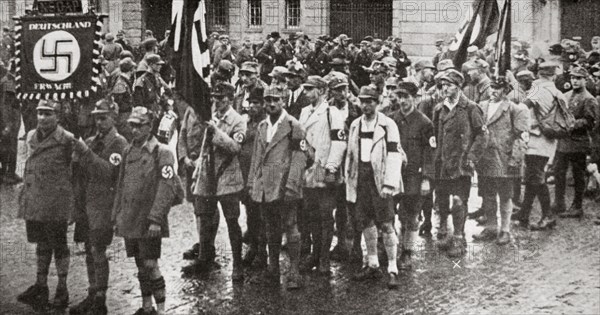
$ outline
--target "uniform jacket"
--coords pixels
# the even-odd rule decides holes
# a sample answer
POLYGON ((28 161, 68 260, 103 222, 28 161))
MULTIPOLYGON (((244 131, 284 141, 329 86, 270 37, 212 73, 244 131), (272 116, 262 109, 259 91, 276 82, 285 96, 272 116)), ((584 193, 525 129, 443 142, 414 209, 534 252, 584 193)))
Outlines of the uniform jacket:
POLYGON ((267 142, 268 123, 265 119, 258 125, 257 134, 253 146, 252 160, 247 185, 250 190, 250 197, 257 202, 271 202, 284 199, 288 200, 301 199, 306 158, 305 152, 302 151, 305 134, 301 125, 295 118, 283 111, 281 115, 285 115, 278 126, 270 142, 267 142))
POLYGON ((244 47, 238 53, 235 61, 238 67, 241 67, 242 64, 247 61, 253 61, 255 60, 252 48, 248 48, 244 47))
POLYGON ((330 72, 331 67, 329 64, 331 60, 330 56, 322 50, 315 50, 310 53, 306 58, 305 63, 308 68, 308 75, 316 75, 323 76, 330 72))
POLYGON ((247 124, 243 117, 231 108, 222 119, 218 120, 217 127, 213 135, 207 137, 207 147, 204 148, 203 153, 197 161, 193 178, 195 178, 195 186, 192 194, 200 196, 220 196, 241 192, 244 188, 244 181, 240 165, 239 158, 241 147, 246 137, 247 124))
MULTIPOLYGON (((306 170, 305 175, 306 180, 305 187, 310 188, 325 187, 325 165, 330 164, 334 165, 339 168, 342 163, 347 144, 344 129, 344 118, 336 107, 330 106, 327 101, 323 101, 316 108, 311 105, 303 108, 299 120, 306 133, 306 144, 310 152, 314 152, 314 156, 309 157, 314 161, 310 167, 306 170)), ((340 175, 340 185, 342 179, 340 175)))
POLYGON ((275 66, 276 52, 274 44, 271 40, 267 40, 261 48, 257 51, 256 57, 261 66, 260 67, 260 74, 267 74, 271 72, 275 66))
POLYGON ((397 68, 399 78, 403 78, 407 77, 408 73, 407 68, 411 65, 411 61, 408 57, 406 53, 397 47, 394 47, 393 52, 392 50, 392 55, 397 61, 397 68))
POLYGON ((125 149, 120 167, 116 195, 112 215, 112 219, 115 224, 115 235, 130 239, 145 238, 150 224, 154 223, 161 226, 162 237, 169 237, 168 214, 172 206, 180 202, 183 197, 183 189, 179 178, 174 170, 174 156, 167 146, 160 142, 152 135, 147 142, 138 150, 130 145, 125 149))
MULTIPOLYGON (((392 188, 394 195, 403 192, 403 186, 401 170, 403 162, 406 162, 406 158, 401 148, 399 132, 395 122, 390 118, 378 112, 376 118, 377 120, 373 137, 373 143, 371 151, 371 163, 375 178, 375 183, 380 194, 384 185, 392 188)), ((347 201, 356 203, 358 180, 358 168, 360 161, 360 147, 359 134, 361 125, 362 115, 351 124, 348 136, 348 151, 345 161, 346 197, 347 201)))
POLYGON ((31 130, 27 135, 26 150, 25 154, 26 158, 23 180, 23 185, 20 197, 20 209, 19 216, 24 219, 43 222, 52 221, 67 222, 72 214, 74 203, 71 166, 72 160, 72 142, 76 140, 72 134, 64 130, 60 125, 44 139, 38 139, 38 129, 31 130))
POLYGON ((106 43, 102 49, 101 53, 108 62, 106 68, 109 73, 119 67, 119 61, 120 55, 124 48, 118 43, 113 42, 111 43, 106 43))
POLYGON ((569 110, 573 115, 576 120, 574 128, 569 138, 559 140, 557 148, 558 152, 581 152, 588 153, 590 149, 590 136, 598 118, 596 110, 599 105, 595 98, 585 89, 577 93, 573 90, 566 93, 567 105, 569 110))
POLYGON ((299 47, 294 48, 296 49, 295 50, 294 56, 299 62, 304 63, 311 51, 310 47, 307 45, 303 45, 299 47))
POLYGON ((527 155, 534 155, 548 157, 551 161, 556 151, 557 143, 557 139, 549 139, 542 134, 539 128, 539 124, 537 118, 538 113, 542 118, 549 113, 553 106, 554 96, 561 98, 568 104, 567 100, 564 96, 555 86, 553 82, 544 78, 541 78, 534 81, 531 89, 524 103, 530 108, 530 138, 528 144, 527 155))
POLYGON ((422 113, 415 109, 408 116, 404 116, 399 110, 392 114, 391 117, 396 124, 400 134, 400 144, 406 155, 407 163, 403 168, 403 181, 405 194, 419 194, 423 176, 432 179, 434 178, 433 159, 433 155, 436 145, 432 122, 422 113))
POLYGON ((484 129, 484 135, 487 140, 483 153, 477 164, 476 168, 478 176, 487 177, 505 178, 510 177, 519 177, 521 167, 527 147, 527 142, 529 139, 529 112, 524 104, 518 105, 506 99, 499 106, 495 113, 490 117, 488 117, 489 101, 485 101, 481 103, 485 128, 484 129))
POLYGON ((204 128, 202 128, 201 123, 198 119, 194 109, 190 106, 188 106, 185 111, 181 120, 181 125, 177 149, 178 156, 181 162, 182 162, 185 157, 195 160, 199 157, 204 133, 204 128))
POLYGON ((159 76, 154 74, 150 72, 144 72, 141 76, 137 78, 134 84, 133 91, 133 103, 135 107, 140 106, 145 107, 158 113, 160 98, 161 94, 162 80, 159 76))
POLYGON ((216 69, 218 65, 221 60, 228 60, 232 62, 233 63, 235 59, 231 50, 231 47, 227 45, 219 44, 219 46, 215 49, 214 54, 213 65, 213 69, 216 69))
POLYGON ((288 98, 286 102, 286 110, 290 115, 296 119, 299 119, 303 108, 310 105, 310 102, 306 95, 306 92, 303 90, 294 102, 292 98, 291 99, 292 91, 288 90, 289 93, 288 98))
POLYGON ((240 164, 243 176, 243 177, 248 188, 247 182, 253 154, 254 148, 254 143, 257 136, 258 132, 259 125, 264 121, 264 114, 259 118, 253 119, 249 119, 247 123, 246 138, 242 146, 240 157, 240 164))
POLYGON ((436 174, 436 179, 455 179, 462 176, 473 176, 473 166, 469 161, 476 164, 481 156, 484 145, 485 138, 483 137, 482 128, 484 124, 480 107, 473 102, 467 99, 465 95, 461 94, 457 104, 450 112, 443 101, 435 107, 433 121, 436 138, 435 170, 436 174))
POLYGON ((77 221, 85 216, 89 225, 90 230, 105 229, 112 229, 111 217, 119 172, 120 166, 123 160, 122 157, 124 151, 127 146, 127 140, 117 132, 114 126, 101 140, 98 135, 86 139, 86 143, 90 149, 81 156, 78 163, 82 170, 84 179, 85 205, 85 209, 75 209, 78 210, 83 210, 83 213, 78 213, 74 219, 77 221))
POLYGON ((4 77, 0 78, 0 117, 2 128, 0 128, 0 140, 4 137, 12 137, 16 138, 19 131, 21 120, 19 108, 19 104, 16 98, 15 90, 14 77, 11 73, 7 73, 4 77))
POLYGON ((111 92, 114 100, 119 106, 119 112, 123 113, 131 111, 133 107, 133 92, 132 79, 127 77, 120 73, 118 77, 117 77, 111 92))

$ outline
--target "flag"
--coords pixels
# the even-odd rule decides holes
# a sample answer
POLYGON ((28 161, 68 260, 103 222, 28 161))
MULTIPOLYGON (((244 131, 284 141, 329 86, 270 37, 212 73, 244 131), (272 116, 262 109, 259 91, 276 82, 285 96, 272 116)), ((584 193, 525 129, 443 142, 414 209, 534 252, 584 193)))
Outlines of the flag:
POLYGON ((206 27, 206 12, 204 0, 173 0, 172 7, 172 16, 171 35, 168 41, 168 45, 173 48, 173 67, 176 73, 175 78, 175 89, 188 104, 193 107, 200 120, 205 121, 211 119, 211 108, 209 87, 206 81, 210 72, 210 60, 209 49, 207 41, 208 37, 206 27))
POLYGON ((452 61, 459 70, 467 58, 467 47, 474 45, 481 49, 485 45, 487 37, 498 31, 499 15, 498 5, 496 0, 475 0, 472 6, 472 15, 468 16, 463 23, 455 37, 454 48, 451 44, 450 50, 457 50, 452 61))
POLYGON ((505 76, 507 70, 510 70, 511 66, 511 37, 512 39, 511 12, 512 0, 506 0, 502 12, 496 45, 494 57, 494 76, 505 76))

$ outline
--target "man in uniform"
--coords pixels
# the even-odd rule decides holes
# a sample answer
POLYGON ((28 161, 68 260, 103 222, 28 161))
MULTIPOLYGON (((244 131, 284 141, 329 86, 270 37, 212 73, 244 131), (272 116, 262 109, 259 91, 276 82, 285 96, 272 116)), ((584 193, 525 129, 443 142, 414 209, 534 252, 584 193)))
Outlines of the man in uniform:
POLYGON ((408 270, 412 268, 411 261, 412 254, 417 247, 417 236, 419 228, 418 219, 421 209, 421 195, 427 195, 431 189, 430 179, 434 177, 433 166, 433 151, 436 147, 432 121, 416 109, 418 88, 413 82, 400 82, 395 92, 398 96, 399 109, 391 115, 399 130, 401 147, 406 151, 407 163, 402 172, 402 181, 404 185, 404 192, 395 197, 395 203, 399 203, 398 214, 401 222, 402 248, 399 264, 400 270, 408 270))
POLYGON ((133 103, 135 107, 145 107, 157 114, 161 112, 160 104, 161 94, 161 88, 166 87, 166 85, 160 76, 161 67, 166 63, 156 54, 150 54, 145 57, 149 69, 136 79, 133 89, 133 103))
POLYGON ((18 135, 21 124, 21 120, 19 108, 19 103, 16 98, 15 89, 15 83, 13 74, 8 71, 3 62, 0 59, 0 119, 2 122, 0 129, 0 162, 3 166, 0 169, 0 182, 12 185, 20 183, 22 180, 16 173, 18 146, 18 135))
POLYGON ((470 100, 478 104, 482 101, 489 99, 489 95, 490 81, 486 73, 487 63, 481 59, 477 59, 472 61, 465 63, 464 67, 469 78, 467 85, 463 88, 463 92, 466 97, 470 100))
POLYGON ((557 152, 554 162, 555 176, 555 212, 558 212, 560 217, 583 217, 582 201, 585 188, 586 157, 590 152, 590 135, 599 118, 597 112, 598 102, 589 92, 586 87, 586 81, 589 76, 588 71, 582 67, 577 67, 572 70, 570 74, 573 89, 565 94, 569 111, 572 113, 575 119, 575 126, 569 137, 558 141, 557 152), (569 164, 571 164, 574 183, 574 188, 575 192, 572 206, 567 210, 565 202, 566 175, 569 164))
POLYGON ((127 122, 129 116, 133 107, 133 72, 135 68, 135 64, 131 58, 125 58, 119 62, 120 73, 116 80, 111 92, 112 97, 118 106, 119 112, 116 123, 116 127, 118 132, 129 141, 131 141, 132 137, 131 131, 127 122))
POLYGON ((276 55, 275 42, 279 40, 280 36, 279 32, 273 32, 267 36, 267 39, 264 44, 256 54, 256 58, 260 64, 260 79, 270 85, 270 77, 267 75, 272 71, 276 61, 276 55))
POLYGON ((105 43, 102 49, 101 54, 108 63, 105 70, 109 73, 111 73, 117 68, 120 59, 120 55, 123 50, 122 46, 114 41, 114 35, 108 32, 105 36, 105 43))
POLYGON ((285 108, 288 114, 297 119, 299 119, 302 108, 310 105, 307 97, 302 85, 307 77, 306 71, 300 62, 290 62, 288 66, 288 71, 284 74, 289 92, 289 98, 286 102, 285 108))
POLYGON ((351 72, 353 81, 359 86, 361 86, 369 84, 369 74, 364 69, 370 65, 373 59, 372 53, 369 47, 369 42, 363 39, 360 43, 360 48, 354 59, 351 63, 351 72))
POLYGON ((325 52, 326 40, 326 35, 321 35, 323 36, 319 36, 315 44, 314 50, 306 57, 305 63, 308 69, 308 75, 314 75, 323 76, 327 74, 330 70, 329 62, 331 61, 330 56, 325 52))
POLYGON ((235 95, 233 101, 233 107, 238 113, 240 112, 247 111, 249 107, 248 97, 256 90, 256 94, 262 94, 268 85, 262 80, 259 77, 258 71, 259 66, 256 62, 250 61, 244 63, 238 72, 239 78, 235 88, 235 95))
POLYGON ((382 94, 384 90, 385 86, 385 81, 389 76, 390 68, 386 63, 376 60, 372 62, 371 67, 364 69, 371 75, 369 76, 371 84, 375 86, 380 94, 382 94))
POLYGON ((110 100, 102 99, 96 103, 92 114, 96 123, 97 134, 87 139, 86 144, 91 149, 82 152, 75 150, 79 167, 83 170, 82 187, 85 203, 83 209, 76 209, 77 213, 76 217, 75 242, 85 242, 86 260, 89 286, 88 295, 81 303, 70 309, 70 314, 107 314, 107 309, 105 305, 109 274, 109 263, 105 251, 112 241, 113 235, 113 225, 110 219, 112 210, 119 169, 122 159, 123 152, 127 145, 127 140, 118 133, 115 127, 116 119, 119 112, 118 105, 110 100))
POLYGON ((37 282, 17 297, 19 301, 30 305, 37 309, 47 306, 48 300, 48 289, 47 280, 50 264, 54 255, 58 281, 55 298, 53 303, 55 307, 64 308, 68 306, 69 296, 67 288, 67 279, 70 261, 70 254, 67 242, 67 230, 69 217, 73 208, 74 196, 72 187, 71 156, 74 151, 84 152, 89 149, 82 140, 76 140, 72 134, 64 130, 58 123, 58 116, 61 110, 60 103, 48 100, 41 100, 37 105, 38 119, 38 127, 27 134, 25 158, 24 181, 20 198, 19 216, 25 220, 28 241, 37 244, 36 250, 37 266, 37 282))
POLYGON ((183 189, 180 181, 174 169, 175 160, 173 154, 167 146, 158 142, 155 136, 151 134, 152 126, 154 120, 153 113, 145 107, 134 107, 128 121, 132 130, 133 137, 130 145, 124 151, 120 167, 112 218, 115 223, 115 234, 124 238, 127 257, 134 257, 137 267, 142 299, 142 306, 135 314, 165 314, 166 286, 157 261, 161 256, 162 238, 169 237, 168 213, 171 207, 181 202, 183 195, 183 189), (153 308, 152 297, 156 303, 157 309, 153 308))
POLYGON ((219 42, 216 47, 213 54, 214 55, 213 60, 213 69, 216 69, 219 64, 221 60, 227 60, 233 63, 235 58, 231 49, 231 45, 229 41, 229 35, 221 35, 219 38, 219 42))
POLYGON ((226 220, 233 259, 233 265, 232 282, 243 282, 242 249, 242 235, 238 220, 240 213, 240 194, 244 188, 244 181, 240 165, 239 155, 246 136, 247 123, 242 116, 233 109, 233 101, 234 87, 227 83, 219 83, 210 91, 215 110, 212 120, 206 123, 206 128, 200 157, 196 164, 196 170, 194 174, 195 182, 193 194, 197 196, 195 211, 199 225, 199 241, 200 247, 198 259, 191 265, 190 269, 205 269, 210 260, 207 256, 208 248, 214 244, 214 217, 218 210, 216 203, 220 203, 226 220))
POLYGON ((476 167, 480 184, 484 181, 485 185, 479 187, 481 196, 486 200, 495 200, 499 197, 500 223, 500 229, 498 229, 497 213, 498 209, 495 205, 484 209, 487 220, 483 231, 472 236, 476 241, 495 241, 500 245, 505 245, 511 242, 510 229, 510 219, 513 208, 512 202, 514 178, 520 176, 520 172, 529 137, 529 113, 526 107, 518 105, 506 98, 511 88, 509 82, 503 77, 495 77, 491 80, 490 93, 490 100, 484 101, 480 104, 485 124, 484 135, 488 140, 482 155, 476 167))
POLYGON ((398 240, 393 225, 395 217, 394 211, 391 205, 392 197, 402 191, 401 167, 405 160, 400 145, 400 137, 397 126, 392 119, 377 111, 377 107, 380 101, 380 94, 374 86, 370 85, 362 87, 359 96, 362 105, 363 115, 352 123, 349 131, 348 150, 345 162, 346 194, 348 202, 356 203, 356 213, 365 241, 367 249, 366 262, 360 272, 353 276, 353 280, 362 281, 380 276, 377 241, 379 227, 383 235, 383 241, 388 259, 388 287, 392 289, 399 286, 398 270, 396 260, 398 240))
POLYGON ((130 46, 125 38, 125 33, 123 30, 119 30, 117 33, 115 43, 119 44, 122 46, 123 50, 133 53, 133 48, 130 46))
POLYGON ((419 88, 418 93, 420 96, 424 96, 429 86, 431 86, 434 81, 435 72, 436 68, 430 60, 425 59, 417 62, 414 66, 415 74, 404 79, 404 81, 413 83, 419 88))
POLYGON ((288 237, 287 249, 290 260, 290 269, 287 279, 287 289, 298 289, 301 285, 301 278, 299 272, 300 246, 300 236, 297 224, 298 200, 302 198, 302 186, 306 160, 305 152, 306 148, 304 131, 300 123, 283 109, 285 102, 285 90, 275 87, 270 87, 264 92, 265 106, 268 116, 258 126, 253 144, 252 161, 247 185, 252 201, 260 204, 262 215, 265 221, 269 252, 269 262, 265 279, 279 285, 280 277, 280 266, 279 262, 283 227, 288 237))
POLYGON ((344 128, 344 118, 337 107, 330 106, 326 100, 327 94, 327 82, 319 76, 309 76, 303 86, 311 105, 303 108, 300 118, 300 122, 306 132, 306 144, 311 155, 310 159, 314 162, 307 169, 305 173, 304 198, 304 211, 309 211, 311 231, 313 242, 313 253, 303 262, 302 269, 307 272, 316 266, 321 274, 330 275, 330 249, 333 236, 333 210, 335 206, 335 187, 343 183, 340 169, 346 146, 346 140, 344 128))
POLYGON ((392 52, 392 56, 398 61, 396 66, 397 70, 398 77, 402 79, 408 76, 407 66, 408 68, 412 63, 407 54, 401 49, 402 39, 398 37, 394 39, 394 46, 392 52))
POLYGON ((466 245, 464 226, 474 167, 480 157, 483 141, 483 120, 481 111, 477 104, 471 101, 462 93, 461 88, 464 82, 464 76, 453 68, 444 72, 440 78, 443 94, 445 98, 435 109, 433 121, 437 147, 435 157, 436 187, 436 193, 440 211, 440 228, 438 232, 438 238, 443 239, 439 245, 440 250, 448 250, 449 257, 458 257, 465 253, 466 245), (451 212, 454 229, 454 236, 447 236, 447 217, 451 212), (454 195, 452 209, 450 209, 449 201, 450 195, 454 195))

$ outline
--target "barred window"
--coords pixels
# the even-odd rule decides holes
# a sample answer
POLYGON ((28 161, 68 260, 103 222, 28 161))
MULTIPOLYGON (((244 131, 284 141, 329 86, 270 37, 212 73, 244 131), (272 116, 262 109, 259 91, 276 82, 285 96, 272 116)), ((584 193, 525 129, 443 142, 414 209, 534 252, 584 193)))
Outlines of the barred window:
POLYGON ((262 25, 262 5, 261 0, 249 0, 249 26, 252 27, 257 27, 262 25))
POLYGON ((300 0, 286 0, 286 27, 289 28, 296 28, 300 26, 300 0))
POLYGON ((228 14, 227 5, 227 0, 215 0, 211 1, 212 7, 213 26, 226 26, 227 24, 227 18, 228 14))

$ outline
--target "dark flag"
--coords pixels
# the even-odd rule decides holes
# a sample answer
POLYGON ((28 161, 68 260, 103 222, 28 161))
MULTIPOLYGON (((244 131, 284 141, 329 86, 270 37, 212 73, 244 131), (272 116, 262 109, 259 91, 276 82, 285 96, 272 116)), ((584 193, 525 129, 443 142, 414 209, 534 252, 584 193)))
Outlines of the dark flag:
POLYGON ((462 65, 467 59, 467 47, 474 45, 480 48, 483 48, 486 42, 487 37, 498 31, 499 15, 498 5, 496 0, 476 0, 472 6, 473 13, 469 18, 464 21, 462 26, 456 35, 456 40, 455 45, 459 45, 453 59, 456 68, 460 69, 462 65))
POLYGON ((511 4, 512 0, 506 0, 502 13, 500 21, 500 31, 499 29, 494 58, 495 65, 494 66, 494 76, 505 76, 507 70, 510 70, 511 66, 511 40, 512 36, 511 17, 511 4))
POLYGON ((210 92, 206 79, 209 75, 210 56, 207 41, 205 1, 201 0, 174 0, 172 6, 173 23, 171 27, 171 35, 168 41, 168 45, 173 48, 173 66, 176 72, 175 81, 175 89, 182 97, 195 111, 201 120, 205 121, 211 118, 210 92))

